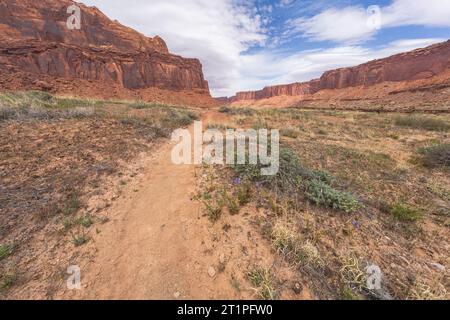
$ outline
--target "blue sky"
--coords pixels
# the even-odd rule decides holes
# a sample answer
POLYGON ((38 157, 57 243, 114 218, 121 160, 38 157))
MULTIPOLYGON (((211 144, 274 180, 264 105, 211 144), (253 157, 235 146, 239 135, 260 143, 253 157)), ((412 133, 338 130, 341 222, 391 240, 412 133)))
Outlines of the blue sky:
POLYGON ((353 0, 153 0, 84 0, 84 4, 97 6, 110 17, 149 36, 159 35, 166 41, 171 52, 187 57, 199 57, 204 67, 204 72, 214 96, 229 96, 239 91, 260 89, 264 86, 310 80, 333 68, 356 65, 374 59, 430 45, 450 38, 450 0, 383 0, 379 1, 353 0))

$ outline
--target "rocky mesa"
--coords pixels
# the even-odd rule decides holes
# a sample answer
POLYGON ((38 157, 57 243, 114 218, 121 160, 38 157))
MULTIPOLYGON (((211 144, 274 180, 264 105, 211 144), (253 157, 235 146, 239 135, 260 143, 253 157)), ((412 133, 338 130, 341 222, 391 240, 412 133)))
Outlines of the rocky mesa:
POLYGON ((196 59, 189 59, 170 54, 165 42, 158 36, 151 38, 110 19, 95 7, 88 7, 80 3, 75 3, 80 9, 80 29, 71 29, 67 28, 67 21, 71 13, 68 9, 74 2, 67 0, 42 0, 38 1, 24 0, 0 0, 0 71, 2 75, 0 79, 0 90, 45 90, 53 93, 104 98, 135 99, 194 105, 211 105, 215 103, 210 95, 208 85, 204 78, 200 61, 196 59))
POLYGON ((448 88, 450 76, 450 40, 445 42, 409 52, 395 55, 384 59, 375 60, 355 67, 343 68, 325 72, 320 78, 307 82, 267 87, 258 91, 239 92, 226 102, 238 102, 259 100, 282 96, 295 97, 299 100, 337 100, 342 99, 351 100, 387 97, 405 91, 414 92, 431 85, 434 89, 439 86, 443 89, 448 88))

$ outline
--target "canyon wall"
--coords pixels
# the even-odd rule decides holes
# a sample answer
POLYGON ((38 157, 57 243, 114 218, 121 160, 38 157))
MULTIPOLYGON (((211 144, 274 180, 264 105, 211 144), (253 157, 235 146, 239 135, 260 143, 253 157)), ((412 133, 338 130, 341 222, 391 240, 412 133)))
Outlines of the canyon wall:
POLYGON ((196 59, 187 59, 170 53, 165 42, 158 36, 153 38, 147 37, 108 18, 96 8, 78 4, 81 10, 81 29, 69 30, 66 25, 69 15, 66 10, 74 2, 67 0, 41 0, 37 1, 25 0, 0 0, 0 71, 2 75, 0 82, 0 89, 13 90, 39 89, 58 93, 66 93, 71 90, 73 94, 89 96, 153 99, 154 95, 144 94, 147 89, 154 93, 159 90, 159 100, 163 101, 167 98, 174 100, 174 96, 166 97, 168 91, 183 96, 198 96, 200 103, 215 104, 209 93, 208 83, 204 78, 200 61, 196 59), (77 92, 77 85, 84 88, 83 92, 77 92), (90 87, 87 82, 94 83, 90 87))
POLYGON ((364 87, 370 90, 370 87, 385 82, 408 82, 423 79, 429 79, 449 71, 450 69, 450 39, 449 41, 433 45, 429 47, 395 55, 384 59, 375 60, 355 67, 343 68, 326 72, 318 79, 307 82, 273 86, 267 87, 261 90, 257 91, 238 92, 235 96, 228 99, 228 102, 235 102, 249 100, 257 100, 266 99, 279 96, 310 96, 322 90, 328 90, 343 89, 355 87, 364 87))

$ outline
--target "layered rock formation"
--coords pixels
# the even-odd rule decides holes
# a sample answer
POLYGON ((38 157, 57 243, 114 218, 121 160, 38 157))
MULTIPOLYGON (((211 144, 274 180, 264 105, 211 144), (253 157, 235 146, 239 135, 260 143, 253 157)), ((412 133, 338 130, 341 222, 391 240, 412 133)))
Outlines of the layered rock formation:
POLYGON ((77 4, 81 11, 81 29, 70 30, 66 25, 69 15, 66 10, 74 2, 67 0, 41 0, 37 1, 25 0, 0 0, 0 71, 2 75, 0 82, 0 89, 38 89, 51 91, 55 93, 71 93, 76 95, 141 99, 177 102, 176 95, 180 97, 180 103, 187 102, 191 104, 213 104, 207 83, 204 78, 201 63, 196 59, 188 59, 170 54, 165 42, 159 37, 149 38, 108 18, 96 8, 77 4), (77 88, 84 88, 82 92, 77 88))
POLYGON ((319 89, 319 80, 312 80, 312 81, 301 83, 296 83, 285 85, 270 86, 258 91, 251 91, 241 92, 237 93, 235 98, 232 98, 236 101, 245 100, 257 100, 269 98, 275 96, 282 96, 280 95, 293 96, 311 94, 316 93, 319 89))
MULTIPOLYGON (((249 100, 257 100, 266 99, 279 96, 294 96, 305 97, 308 99, 314 99, 314 95, 323 90, 333 90, 346 89, 360 87, 370 90, 370 87, 386 82, 412 82, 423 79, 430 79, 446 73, 450 71, 450 40, 436 45, 406 53, 395 55, 388 58, 376 60, 355 67, 347 68, 343 68, 326 72, 320 78, 307 82, 267 87, 259 91, 238 92, 236 96, 229 99, 228 102, 235 102, 249 100)), ((358 95, 353 98, 357 99, 358 95)))

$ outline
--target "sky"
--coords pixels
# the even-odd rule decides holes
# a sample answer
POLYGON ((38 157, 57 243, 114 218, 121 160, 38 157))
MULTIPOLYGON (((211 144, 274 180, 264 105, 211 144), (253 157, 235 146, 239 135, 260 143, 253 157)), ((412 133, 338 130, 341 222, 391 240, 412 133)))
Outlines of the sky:
POLYGON ((213 96, 233 96, 237 91, 257 90, 270 85, 307 81, 319 77, 325 71, 337 68, 356 65, 375 59, 423 47, 450 39, 450 0, 268 0, 78 0, 88 5, 95 5, 109 17, 150 37, 158 35, 165 40, 171 52, 186 57, 200 59, 213 96))

